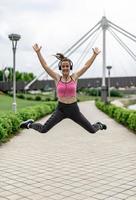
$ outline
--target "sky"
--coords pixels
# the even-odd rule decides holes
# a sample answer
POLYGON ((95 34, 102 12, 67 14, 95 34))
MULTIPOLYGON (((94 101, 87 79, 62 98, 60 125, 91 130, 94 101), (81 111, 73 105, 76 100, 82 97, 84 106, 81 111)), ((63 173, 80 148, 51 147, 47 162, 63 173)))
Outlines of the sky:
MULTIPOLYGON (((41 51, 49 66, 56 60, 52 55, 58 52, 63 53, 102 19, 105 14, 107 19, 136 36, 136 14, 135 10, 136 6, 135 0, 67 0, 24 0, 20 1, 16 0, 0 0, 0 53, 0 69, 3 69, 7 66, 13 66, 12 42, 8 39, 8 35, 12 33, 20 34, 21 38, 18 42, 16 56, 16 70, 23 72, 33 72, 36 76, 40 75, 44 71, 38 60, 37 56, 32 47, 36 42, 42 47, 41 51)), ((107 30, 106 37, 106 65, 112 65, 111 76, 136 76, 136 63, 126 51, 117 42, 107 30)), ((78 49, 71 55, 68 57, 73 61, 74 65, 73 72, 84 66, 84 64, 92 55, 92 48, 97 47, 101 50, 101 52, 96 59, 90 68, 81 78, 100 77, 102 76, 102 32, 101 30, 95 42, 95 36, 89 39, 78 49)), ((136 56, 136 43, 119 33, 115 32, 132 51, 136 56)), ((45 72, 43 77, 42 75, 40 79, 49 78, 45 72)), ((56 64, 53 68, 56 72, 59 72, 56 64)), ((106 74, 107 76, 107 69, 106 74)))

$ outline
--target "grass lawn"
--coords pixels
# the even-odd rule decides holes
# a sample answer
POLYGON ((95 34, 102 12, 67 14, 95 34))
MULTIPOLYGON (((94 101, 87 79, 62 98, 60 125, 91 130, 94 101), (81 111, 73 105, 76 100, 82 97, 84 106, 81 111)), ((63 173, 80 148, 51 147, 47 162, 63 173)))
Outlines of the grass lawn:
MULTIPOLYGON (((7 96, 9 95, 1 94, 0 95, 0 113, 3 112, 13 111, 12 110, 13 97, 7 96)), ((40 103, 44 101, 25 100, 25 99, 16 98, 17 104, 17 110, 19 110, 25 107, 27 107, 35 105, 40 103)), ((80 101, 84 101, 91 100, 95 99, 96 97, 82 95, 78 94, 77 96, 80 101)), ((34 95, 29 95, 32 96, 36 96, 34 95)))
POLYGON ((41 98, 42 100, 46 100, 48 97, 50 100, 54 100, 54 92, 48 92, 44 93, 40 93, 42 94, 38 93, 37 94, 25 93, 17 93, 17 95, 23 95, 25 98, 26 99, 30 97, 32 99, 30 100, 35 100, 36 95, 37 96, 41 98))
MULTIPOLYGON (((0 113, 5 112, 12 111, 12 109, 13 97, 7 96, 9 95, 1 94, 0 95, 0 113)), ((17 110, 19 110, 23 108, 31 106, 36 105, 42 102, 43 104, 44 102, 45 101, 40 101, 28 100, 24 99, 16 98, 17 104, 17 110)), ((77 99, 78 98, 80 102, 83 101, 93 100, 97 98, 94 96, 90 96, 78 93, 77 95, 77 99)), ((46 95, 46 97, 48 97, 53 98, 53 94, 49 94, 51 95, 46 95)), ((34 94, 32 95, 27 94, 32 97, 36 96, 34 94)), ((115 97, 111 99, 117 99, 117 97, 115 98, 115 97)), ((45 102, 46 104, 46 101, 45 102)))
MULTIPOLYGON (((0 95, 0 113, 3 112, 13 111, 12 110, 12 108, 13 98, 7 95, 0 95)), ((25 107, 35 105, 41 103, 38 101, 31 101, 17 98, 16 101, 17 99, 17 110, 19 110, 25 107)))
POLYGON ((81 101, 83 101, 96 100, 94 99, 99 98, 101 97, 91 96, 90 96, 78 93, 77 97, 81 103, 81 101))

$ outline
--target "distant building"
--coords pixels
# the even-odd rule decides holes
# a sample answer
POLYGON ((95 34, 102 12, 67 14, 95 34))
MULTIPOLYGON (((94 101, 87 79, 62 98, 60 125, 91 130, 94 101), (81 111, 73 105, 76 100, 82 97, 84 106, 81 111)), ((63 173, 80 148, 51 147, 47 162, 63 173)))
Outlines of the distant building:
MULTIPOLYGON (((112 77, 110 78, 111 82, 111 87, 121 88, 132 87, 136 87, 136 76, 134 77, 112 77)), ((54 90, 55 88, 55 84, 54 80, 37 80, 30 86, 30 90, 41 90, 45 91, 54 90)), ((82 79, 79 79, 78 82, 78 89, 83 88, 89 88, 93 87, 94 88, 101 87, 102 81, 102 79, 100 78, 86 78, 82 79)), ((0 85, 0 91, 12 91, 13 85, 13 83, 11 82, 2 82, 1 80, 0 85)), ((29 83, 26 83, 22 81, 17 81, 17 91, 24 91, 24 87, 29 83)), ((107 83, 107 77, 106 79, 106 85, 107 83)))

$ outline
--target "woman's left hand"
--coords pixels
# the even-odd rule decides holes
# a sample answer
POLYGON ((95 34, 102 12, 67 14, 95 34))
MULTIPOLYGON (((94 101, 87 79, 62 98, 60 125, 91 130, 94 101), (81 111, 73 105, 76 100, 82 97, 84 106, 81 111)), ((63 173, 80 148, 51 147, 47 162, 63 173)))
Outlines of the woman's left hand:
POLYGON ((92 49, 95 55, 96 54, 97 55, 101 52, 98 48, 94 47, 96 48, 92 48, 92 49))

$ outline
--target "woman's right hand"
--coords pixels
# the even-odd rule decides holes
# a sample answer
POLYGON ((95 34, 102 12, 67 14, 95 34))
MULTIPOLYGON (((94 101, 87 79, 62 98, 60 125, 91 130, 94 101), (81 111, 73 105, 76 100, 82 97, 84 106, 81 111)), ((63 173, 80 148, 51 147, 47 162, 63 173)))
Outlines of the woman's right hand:
POLYGON ((41 46, 39 47, 37 43, 35 44, 34 44, 33 48, 36 53, 40 52, 40 51, 42 47, 41 46))

